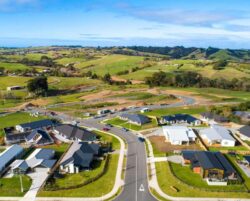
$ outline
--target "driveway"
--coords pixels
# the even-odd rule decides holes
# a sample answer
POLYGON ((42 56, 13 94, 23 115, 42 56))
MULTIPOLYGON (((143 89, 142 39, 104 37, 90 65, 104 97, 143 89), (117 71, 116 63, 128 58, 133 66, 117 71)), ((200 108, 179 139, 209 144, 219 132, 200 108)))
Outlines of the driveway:
POLYGON ((32 184, 29 190, 24 196, 21 200, 22 201, 35 201, 36 197, 38 191, 42 185, 46 180, 48 176, 48 173, 46 172, 42 172, 43 171, 39 172, 34 172, 27 174, 32 180, 32 184))
POLYGON ((237 163, 239 164, 237 164, 247 176, 248 177, 250 177, 250 168, 242 164, 237 163))

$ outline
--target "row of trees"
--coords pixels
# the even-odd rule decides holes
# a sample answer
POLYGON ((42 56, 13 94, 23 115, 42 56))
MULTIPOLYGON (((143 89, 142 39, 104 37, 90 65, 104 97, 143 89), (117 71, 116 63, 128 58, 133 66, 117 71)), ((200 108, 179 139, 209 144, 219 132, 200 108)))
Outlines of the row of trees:
POLYGON ((235 78, 232 80, 227 80, 223 78, 210 79, 203 76, 195 72, 182 72, 172 75, 174 74, 166 73, 161 71, 155 73, 150 77, 146 77, 145 80, 146 84, 147 84, 152 87, 157 86, 164 86, 185 87, 192 87, 207 88, 209 87, 234 90, 250 91, 250 80, 246 78, 242 78, 241 80, 235 78))
POLYGON ((55 63, 52 58, 50 58, 46 56, 43 56, 39 59, 41 60, 36 61, 38 60, 31 60, 27 58, 22 59, 20 62, 23 64, 30 66, 41 66, 52 67, 56 67, 59 65, 55 63))

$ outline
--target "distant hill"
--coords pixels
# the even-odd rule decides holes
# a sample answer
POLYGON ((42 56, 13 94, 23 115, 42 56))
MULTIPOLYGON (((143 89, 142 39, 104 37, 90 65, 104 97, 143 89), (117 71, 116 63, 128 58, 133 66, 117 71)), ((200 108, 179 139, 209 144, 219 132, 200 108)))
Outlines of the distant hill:
POLYGON ((135 51, 142 52, 158 54, 165 55, 173 59, 204 59, 219 60, 223 60, 244 61, 250 61, 250 50, 242 50, 222 49, 210 47, 208 48, 200 48, 192 47, 186 48, 182 46, 170 47, 156 47, 134 46, 129 46, 131 47, 127 47, 127 48, 135 51))

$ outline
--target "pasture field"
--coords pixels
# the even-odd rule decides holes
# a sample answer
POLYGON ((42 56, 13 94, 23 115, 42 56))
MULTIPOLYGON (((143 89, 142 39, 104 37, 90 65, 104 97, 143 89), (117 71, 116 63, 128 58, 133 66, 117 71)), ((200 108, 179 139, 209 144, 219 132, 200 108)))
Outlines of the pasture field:
POLYGON ((25 65, 20 63, 14 63, 0 62, 0 67, 4 67, 5 69, 6 70, 11 71, 15 71, 19 70, 21 71, 31 69, 31 67, 25 65))

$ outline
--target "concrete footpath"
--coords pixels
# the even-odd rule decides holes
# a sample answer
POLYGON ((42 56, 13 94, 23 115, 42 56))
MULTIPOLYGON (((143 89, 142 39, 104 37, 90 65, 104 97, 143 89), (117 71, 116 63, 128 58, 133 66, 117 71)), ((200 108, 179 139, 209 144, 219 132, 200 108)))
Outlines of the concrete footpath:
POLYGON ((250 199, 246 198, 209 198, 203 197, 205 198, 187 197, 174 197, 170 196, 163 192, 159 186, 157 178, 157 176, 155 164, 156 161, 167 161, 165 156, 162 160, 158 157, 155 160, 153 152, 153 148, 149 140, 147 139, 146 138, 146 142, 148 146, 149 153, 148 162, 150 165, 151 175, 151 179, 149 182, 149 186, 155 190, 160 196, 168 200, 179 201, 250 201, 250 199))

